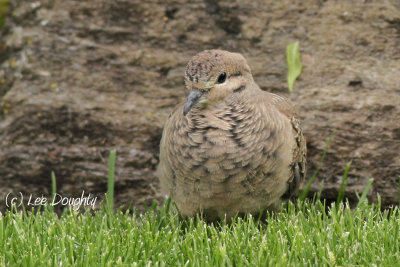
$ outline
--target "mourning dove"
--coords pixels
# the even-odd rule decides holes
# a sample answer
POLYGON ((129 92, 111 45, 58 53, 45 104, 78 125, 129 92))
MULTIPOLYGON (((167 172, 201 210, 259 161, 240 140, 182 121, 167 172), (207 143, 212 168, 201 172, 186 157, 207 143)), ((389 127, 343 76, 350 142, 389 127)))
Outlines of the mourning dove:
POLYGON ((162 191, 176 203, 181 214, 186 217, 202 213, 209 220, 231 218, 238 213, 258 214, 266 210, 279 210, 282 201, 296 195, 300 184, 304 180, 306 169, 306 145, 295 110, 290 102, 286 98, 261 90, 253 79, 250 68, 242 54, 219 50, 206 50, 194 56, 188 63, 185 73, 185 85, 190 91, 186 102, 176 107, 166 122, 160 146, 160 161, 157 171, 162 191))

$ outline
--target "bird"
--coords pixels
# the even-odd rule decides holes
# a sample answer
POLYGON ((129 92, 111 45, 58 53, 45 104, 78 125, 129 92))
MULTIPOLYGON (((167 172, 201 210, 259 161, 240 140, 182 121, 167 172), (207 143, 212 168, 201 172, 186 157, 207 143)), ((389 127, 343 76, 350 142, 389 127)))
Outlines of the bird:
POLYGON ((268 211, 279 212, 282 204, 298 195, 299 187, 306 175, 306 141, 303 135, 298 114, 292 103, 286 98, 260 89, 254 80, 249 66, 242 54, 215 49, 202 51, 191 58, 186 67, 184 75, 185 86, 189 93, 185 102, 176 106, 165 123, 160 144, 160 153, 157 173, 160 183, 161 192, 172 199, 183 217, 192 217, 200 214, 209 221, 222 220, 230 220, 238 214, 251 214, 255 215, 268 211))

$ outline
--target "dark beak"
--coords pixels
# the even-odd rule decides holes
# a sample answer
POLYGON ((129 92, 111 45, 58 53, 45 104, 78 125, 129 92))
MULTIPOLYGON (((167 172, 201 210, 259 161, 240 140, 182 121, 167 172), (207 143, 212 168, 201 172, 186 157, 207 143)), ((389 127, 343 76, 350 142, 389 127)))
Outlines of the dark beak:
POLYGON ((203 94, 204 96, 205 91, 196 90, 192 90, 189 94, 187 100, 186 104, 185 104, 183 113, 186 117, 187 114, 191 109, 194 105, 198 103, 202 96, 203 94))

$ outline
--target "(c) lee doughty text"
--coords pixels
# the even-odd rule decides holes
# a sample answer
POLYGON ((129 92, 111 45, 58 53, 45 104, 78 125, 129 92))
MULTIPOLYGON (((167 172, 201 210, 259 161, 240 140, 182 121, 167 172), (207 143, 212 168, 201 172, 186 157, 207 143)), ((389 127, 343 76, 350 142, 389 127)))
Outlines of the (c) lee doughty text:
MULTIPOLYGON (((36 206, 49 205, 54 206, 58 205, 67 206, 72 206, 74 210, 78 210, 82 206, 91 206, 93 209, 97 200, 97 197, 93 197, 90 193, 86 196, 83 190, 80 197, 66 197, 61 195, 57 193, 52 197, 50 203, 47 198, 42 196, 40 197, 35 197, 31 194, 28 199, 27 206, 36 206)), ((22 204, 24 197, 22 193, 20 193, 20 197, 14 197, 9 200, 9 193, 7 196, 7 206, 9 206, 8 204, 14 205, 18 205, 18 202, 22 204)))

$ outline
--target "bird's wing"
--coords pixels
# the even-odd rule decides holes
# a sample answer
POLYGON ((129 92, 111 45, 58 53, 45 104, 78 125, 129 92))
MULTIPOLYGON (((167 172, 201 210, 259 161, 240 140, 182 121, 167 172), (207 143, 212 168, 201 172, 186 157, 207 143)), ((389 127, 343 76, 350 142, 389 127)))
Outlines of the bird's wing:
POLYGON ((185 118, 183 114, 183 107, 184 103, 181 103, 171 112, 164 126, 162 137, 160 144, 160 162, 157 168, 157 174, 160 179, 161 183, 161 187, 163 191, 167 190, 173 190, 168 192, 164 192, 171 196, 172 192, 175 188, 176 184, 176 174, 172 166, 177 166, 176 158, 168 156, 174 154, 180 154, 184 151, 175 151, 176 147, 181 147, 185 145, 186 138, 182 138, 185 132, 184 129, 189 128, 188 122, 185 118), (179 144, 179 146, 174 146, 173 143, 179 144))
POLYGON ((273 105, 283 114, 290 120, 292 127, 296 145, 293 151, 293 159, 291 167, 291 171, 292 173, 291 177, 288 181, 288 189, 282 198, 287 198, 296 197, 298 193, 299 187, 301 182, 305 180, 306 172, 306 151, 307 153, 306 144, 306 140, 302 132, 301 125, 298 115, 296 110, 289 100, 283 97, 273 94, 267 93, 270 95, 270 99, 273 105))

